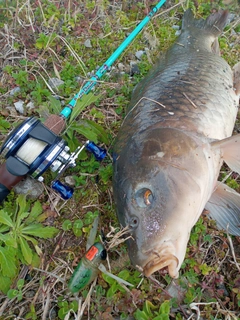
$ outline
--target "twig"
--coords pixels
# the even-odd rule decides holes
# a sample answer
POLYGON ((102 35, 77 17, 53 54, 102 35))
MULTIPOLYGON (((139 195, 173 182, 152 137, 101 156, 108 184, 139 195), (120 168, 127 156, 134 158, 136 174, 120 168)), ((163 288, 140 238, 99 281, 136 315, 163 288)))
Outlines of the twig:
POLYGON ((183 92, 183 94, 188 101, 193 105, 193 107, 197 109, 198 108, 194 102, 188 97, 186 93, 183 92))

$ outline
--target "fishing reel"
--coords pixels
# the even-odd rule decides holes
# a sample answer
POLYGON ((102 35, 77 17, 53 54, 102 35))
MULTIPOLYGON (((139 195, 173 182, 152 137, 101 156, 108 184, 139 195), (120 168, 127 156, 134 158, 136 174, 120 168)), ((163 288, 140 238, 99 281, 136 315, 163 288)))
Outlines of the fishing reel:
POLYGON ((26 120, 10 133, 0 150, 0 154, 6 159, 6 168, 11 175, 16 176, 24 176, 29 175, 42 182, 45 179, 41 176, 48 168, 53 172, 57 172, 57 176, 53 181, 51 187, 60 194, 62 198, 66 200, 72 197, 73 193, 73 188, 62 184, 58 179, 60 176, 67 168, 76 166, 76 160, 80 152, 85 148, 93 154, 97 160, 102 160, 106 155, 106 150, 99 147, 91 141, 87 141, 82 147, 78 147, 74 152, 70 153, 69 148, 64 140, 59 136, 49 129, 38 119, 34 117, 31 117, 26 120))

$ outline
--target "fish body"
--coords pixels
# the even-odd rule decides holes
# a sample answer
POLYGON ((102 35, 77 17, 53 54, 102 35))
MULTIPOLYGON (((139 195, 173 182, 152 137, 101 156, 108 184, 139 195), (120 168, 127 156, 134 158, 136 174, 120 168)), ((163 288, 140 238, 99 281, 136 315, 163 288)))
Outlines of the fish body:
POLYGON ((184 15, 181 35, 173 45, 134 90, 130 105, 115 142, 113 169, 113 189, 118 219, 122 226, 129 226, 132 237, 127 240, 129 255, 133 264, 142 268, 147 277, 157 270, 167 267, 171 277, 176 278, 184 258, 191 230, 205 207, 209 209, 212 217, 216 219, 220 228, 226 227, 227 221, 230 222, 229 231, 240 236, 240 196, 230 188, 217 182, 220 169, 224 160, 235 171, 240 172, 240 136, 231 137, 238 110, 239 96, 239 63, 233 71, 225 60, 220 57, 217 39, 226 25, 228 13, 223 11, 210 15, 207 20, 195 20, 191 11, 187 10, 184 15))

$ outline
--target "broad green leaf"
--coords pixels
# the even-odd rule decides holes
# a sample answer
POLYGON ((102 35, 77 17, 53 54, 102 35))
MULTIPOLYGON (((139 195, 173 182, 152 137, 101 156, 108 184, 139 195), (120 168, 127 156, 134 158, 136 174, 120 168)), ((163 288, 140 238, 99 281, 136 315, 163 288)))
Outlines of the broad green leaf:
POLYGON ((50 108, 53 112, 54 114, 58 114, 62 111, 62 107, 61 102, 52 96, 51 95, 47 97, 50 102, 51 105, 50 108))
POLYGON ((43 212, 43 213, 39 215, 36 219, 37 222, 41 222, 45 221, 48 217, 48 215, 49 217, 48 212, 43 212))
POLYGON ((165 314, 169 315, 170 311, 170 302, 171 301, 168 300, 164 301, 161 305, 159 310, 160 312, 160 314, 165 314))
POLYGON ((0 225, 0 233, 5 233, 3 232, 9 231, 10 227, 9 229, 9 226, 5 225, 0 225))
POLYGON ((100 167, 99 171, 99 175, 101 179, 105 184, 109 182, 112 176, 113 172, 113 168, 112 164, 109 164, 105 167, 100 167))
POLYGON ((14 224, 12 220, 9 216, 4 210, 0 210, 0 223, 1 223, 8 226, 13 228, 14 226, 14 224))
POLYGON ((140 311, 138 308, 137 310, 134 314, 135 319, 138 320, 150 320, 149 315, 147 315, 144 311, 140 311))
POLYGON ((25 234, 34 236, 45 239, 54 237, 59 231, 59 230, 54 227, 49 227, 43 226, 40 224, 32 224, 28 226, 27 226, 22 229, 22 234, 25 234))
POLYGON ((125 269, 125 270, 120 271, 118 274, 118 275, 121 279, 126 280, 129 278, 130 274, 130 272, 129 271, 125 269))
POLYGON ((24 279, 19 279, 17 282, 17 287, 20 291, 23 287, 24 283, 24 279))
POLYGON ((108 289, 106 297, 109 298, 113 297, 116 292, 117 291, 119 287, 116 281, 115 280, 115 284, 114 282, 109 289, 108 289))
POLYGON ((147 314, 151 314, 152 313, 151 309, 157 309, 157 307, 152 304, 149 300, 146 300, 144 304, 143 309, 147 314))
POLYGON ((0 240, 4 242, 6 246, 9 246, 17 248, 17 242, 15 238, 13 236, 11 232, 10 232, 6 234, 1 234, 0 232, 0 240))
POLYGON ((69 308, 73 310, 75 312, 77 312, 78 308, 78 301, 74 300, 73 301, 69 303, 69 308))
POLYGON ((28 264, 31 264, 32 260, 33 253, 32 250, 25 239, 24 238, 20 236, 19 239, 21 250, 24 258, 28 264))
MULTIPOLYGON (((109 143, 109 139, 106 131, 102 126, 94 121, 86 119, 85 119, 81 121, 86 122, 87 124, 97 136, 99 140, 107 144, 109 143)), ((81 126, 81 122, 80 120, 80 124, 81 126)))
POLYGON ((73 109, 70 118, 69 123, 71 124, 74 119, 84 110, 84 108, 97 101, 100 97, 100 95, 96 96, 91 92, 86 95, 85 95, 80 99, 78 99, 76 105, 73 109))
POLYGON ((10 278, 5 276, 2 276, 0 273, 0 292, 1 290, 4 294, 8 294, 7 293, 10 288, 12 282, 10 278))
POLYGON ((0 247, 0 263, 3 277, 4 276, 6 276, 12 278, 16 275, 17 268, 16 265, 16 260, 15 256, 16 254, 16 250, 11 247, 0 247))
POLYGON ((23 294, 21 290, 20 290, 17 296, 17 300, 20 301, 22 300, 23 296, 23 294))
POLYGON ((33 254, 31 266, 34 267, 38 268, 40 265, 41 261, 39 256, 34 251, 33 254))
POLYGON ((16 289, 10 289, 7 293, 7 297, 10 299, 14 299, 19 293, 20 292, 16 289))
POLYGON ((33 206, 30 213, 29 217, 26 222, 27 224, 37 219, 40 214, 41 214, 43 210, 40 202, 38 201, 36 201, 33 206))
POLYGON ((71 126, 71 129, 76 131, 78 133, 82 135, 88 140, 90 140, 96 143, 97 143, 97 135, 96 133, 92 131, 91 127, 86 123, 81 122, 81 125, 75 124, 71 126))
POLYGON ((72 222, 68 219, 64 221, 62 225, 62 229, 65 231, 69 231, 72 227, 72 222))
POLYGON ((20 215, 20 211, 18 214, 15 228, 18 229, 19 229, 20 226, 23 220, 29 216, 29 212, 25 211, 23 213, 22 211, 20 215))
POLYGON ((38 244, 38 241, 34 238, 30 236, 25 235, 27 234, 22 234, 20 235, 26 239, 26 240, 30 242, 35 246, 38 244))
POLYGON ((105 143, 106 144, 108 144, 109 141, 108 136, 106 132, 100 125, 93 121, 86 119, 82 119, 77 122, 73 122, 71 126, 71 129, 74 130, 79 133, 86 137, 86 138, 95 142, 96 143, 99 141, 101 141, 105 143))
POLYGON ((69 311, 69 308, 67 307, 65 308, 60 308, 58 312, 58 317, 63 320, 69 311))
POLYGON ((37 320, 37 317, 34 305, 32 303, 30 306, 30 312, 25 315, 25 319, 37 320))
POLYGON ((169 315, 165 314, 161 314, 153 318, 153 320, 170 320, 169 315))
POLYGON ((110 143, 109 142, 109 139, 107 134, 105 130, 103 127, 94 121, 86 119, 82 119, 84 120, 80 120, 79 125, 83 124, 81 123, 85 124, 85 128, 87 125, 92 131, 93 132, 97 135, 98 139, 106 144, 110 143))
POLYGON ((81 237, 82 235, 82 230, 80 229, 73 228, 74 235, 77 237, 81 237))
POLYGON ((26 196, 22 194, 18 196, 16 202, 17 200, 17 203, 19 207, 18 216, 21 216, 22 213, 26 211, 27 211, 26 208, 27 205, 26 200, 26 196))
POLYGON ((76 219, 78 220, 75 220, 73 225, 73 229, 81 229, 83 226, 83 221, 80 219, 76 219))
POLYGON ((42 250, 41 249, 37 244, 35 247, 36 252, 39 256, 43 254, 42 250))
POLYGON ((115 281, 117 280, 115 280, 111 277, 103 273, 102 272, 102 276, 105 281, 111 285, 112 285, 117 282, 115 281))

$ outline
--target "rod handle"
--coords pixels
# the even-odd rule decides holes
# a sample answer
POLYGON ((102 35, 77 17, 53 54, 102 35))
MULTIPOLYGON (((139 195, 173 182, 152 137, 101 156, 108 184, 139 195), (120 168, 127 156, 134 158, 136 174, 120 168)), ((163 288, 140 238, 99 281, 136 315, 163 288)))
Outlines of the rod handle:
POLYGON ((6 163, 3 163, 0 167, 0 203, 5 199, 13 187, 22 180, 27 176, 16 176, 10 173, 7 168, 6 163))

